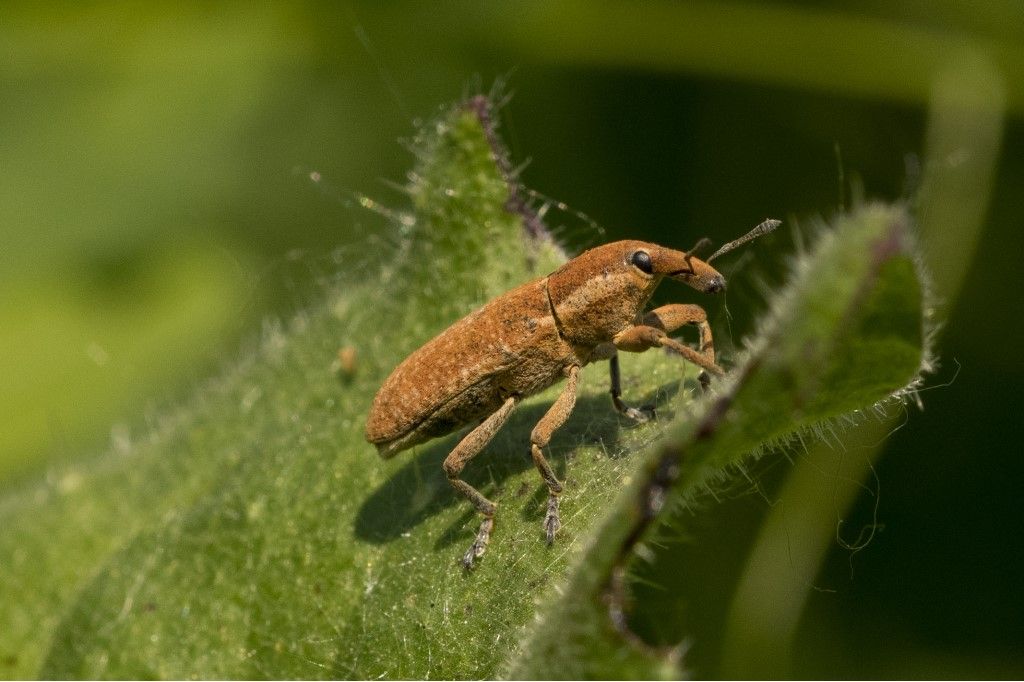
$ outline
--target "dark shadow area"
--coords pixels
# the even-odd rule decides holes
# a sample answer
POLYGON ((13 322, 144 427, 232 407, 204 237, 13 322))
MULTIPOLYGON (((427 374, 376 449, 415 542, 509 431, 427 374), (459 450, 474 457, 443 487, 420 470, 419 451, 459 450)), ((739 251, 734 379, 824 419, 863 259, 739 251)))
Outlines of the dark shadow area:
MULTIPOLYGON (((438 538, 437 547, 445 546, 475 533, 475 510, 451 488, 442 469, 443 461, 465 431, 429 443, 370 496, 358 511, 354 526, 355 537, 375 543, 392 541, 452 504, 465 504, 465 512, 438 538)), ((465 468, 462 478, 494 501, 544 499, 543 482, 538 475, 535 487, 506 490, 504 486, 509 477, 534 467, 529 452, 530 432, 551 406, 551 402, 518 408, 488 446, 465 468)), ((579 397, 575 410, 563 427, 554 434, 547 455, 558 476, 564 479, 566 475, 566 454, 578 445, 605 443, 614 452, 622 428, 630 428, 633 423, 615 412, 608 395, 579 397)), ((681 387, 673 381, 641 398, 634 397, 635 403, 655 405, 658 420, 670 420, 674 413, 667 408, 681 387)))

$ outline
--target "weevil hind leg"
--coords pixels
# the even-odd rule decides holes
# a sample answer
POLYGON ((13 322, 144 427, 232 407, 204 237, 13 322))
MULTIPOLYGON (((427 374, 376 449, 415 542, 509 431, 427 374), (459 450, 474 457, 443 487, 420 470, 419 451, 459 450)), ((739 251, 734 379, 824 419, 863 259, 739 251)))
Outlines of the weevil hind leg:
POLYGON ((563 425, 575 407, 579 367, 571 366, 567 371, 567 382, 562 392, 531 432, 531 454, 533 461, 549 490, 547 510, 543 524, 548 545, 553 543, 555 535, 561 526, 559 512, 559 497, 563 489, 562 483, 556 477, 542 450, 549 443, 554 431, 563 425))
POLYGON ((515 397, 509 397, 500 408, 489 416, 461 440, 444 460, 443 467, 450 484, 471 502, 484 518, 481 523, 474 541, 463 557, 462 563, 465 568, 470 568, 475 560, 483 555, 494 527, 494 516, 497 505, 459 477, 467 462, 478 454, 488 443, 507 420, 518 401, 515 397))

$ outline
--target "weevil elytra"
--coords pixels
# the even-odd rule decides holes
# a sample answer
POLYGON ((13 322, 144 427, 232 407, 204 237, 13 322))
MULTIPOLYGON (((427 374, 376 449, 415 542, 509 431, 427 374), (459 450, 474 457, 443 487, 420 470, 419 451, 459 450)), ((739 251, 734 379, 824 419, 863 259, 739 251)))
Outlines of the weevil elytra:
MULTIPOLYGON (((716 364, 712 334, 704 309, 693 304, 668 304, 645 313, 641 312, 664 277, 686 283, 701 292, 714 293, 725 290, 725 278, 708 263, 688 253, 632 239, 603 245, 582 253, 551 274, 519 286, 464 317, 407 357, 390 375, 376 395, 366 423, 366 437, 384 458, 472 423, 480 422, 457 444, 442 464, 450 484, 470 501, 483 517, 477 536, 461 561, 467 568, 486 551, 497 505, 459 477, 465 465, 486 446, 520 401, 564 379, 566 387, 530 433, 530 454, 550 493, 543 528, 549 545, 559 528, 559 496, 564 488, 542 452, 554 433, 567 419, 575 406, 578 371, 585 365, 600 360, 610 360, 611 399, 616 410, 635 420, 645 421, 647 414, 622 402, 617 351, 642 352, 655 347, 667 347, 702 368, 701 383, 707 385, 707 373, 722 377, 724 371, 716 364), (696 350, 668 336, 687 323, 699 329, 699 344, 696 350)), ((724 247, 713 258, 754 236, 769 220, 745 238, 724 247)))

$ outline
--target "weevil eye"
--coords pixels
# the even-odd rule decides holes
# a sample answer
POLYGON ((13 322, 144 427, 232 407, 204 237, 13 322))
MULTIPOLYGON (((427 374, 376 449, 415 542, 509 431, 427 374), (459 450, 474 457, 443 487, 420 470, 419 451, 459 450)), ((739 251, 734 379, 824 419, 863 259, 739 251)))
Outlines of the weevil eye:
POLYGON ((631 263, 645 273, 652 274, 653 270, 653 266, 650 255, 644 251, 635 251, 631 257, 631 263))

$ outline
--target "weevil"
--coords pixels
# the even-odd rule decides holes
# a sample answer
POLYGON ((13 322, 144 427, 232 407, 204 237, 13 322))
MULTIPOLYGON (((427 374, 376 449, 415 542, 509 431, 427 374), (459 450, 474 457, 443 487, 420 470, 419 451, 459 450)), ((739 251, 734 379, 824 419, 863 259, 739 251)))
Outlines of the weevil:
POLYGON ((555 430, 564 424, 575 406, 579 369, 598 360, 610 361, 610 393, 614 408, 635 421, 645 421, 652 412, 622 402, 618 351, 639 352, 663 346, 702 368, 701 383, 706 388, 710 375, 723 376, 725 371, 716 363, 712 334, 704 309, 694 304, 667 304, 646 313, 642 311, 664 277, 682 282, 704 293, 717 293, 726 289, 725 277, 709 264, 711 259, 777 226, 779 221, 766 221, 742 238, 726 245, 705 262, 690 253, 636 240, 617 241, 586 251, 547 276, 526 283, 494 299, 458 321, 407 357, 390 375, 375 396, 366 424, 366 438, 384 458, 475 423, 445 459, 442 467, 451 485, 470 501, 483 518, 475 539, 461 560, 467 569, 485 552, 493 528, 497 505, 459 477, 467 462, 481 452, 522 400, 564 379, 565 388, 530 433, 530 455, 549 492, 543 530, 550 545, 560 527, 559 497, 564 488, 543 453, 555 430), (695 325, 700 332, 697 350, 668 336, 685 325, 695 325))

